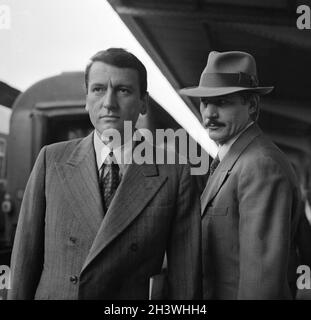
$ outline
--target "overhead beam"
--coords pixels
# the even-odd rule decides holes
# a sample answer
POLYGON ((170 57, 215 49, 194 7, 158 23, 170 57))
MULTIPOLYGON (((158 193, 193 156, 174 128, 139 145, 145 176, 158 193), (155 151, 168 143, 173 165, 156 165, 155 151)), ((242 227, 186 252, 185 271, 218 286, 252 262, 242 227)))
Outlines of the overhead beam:
MULTIPOLYGON (((153 38, 143 26, 139 21, 139 19, 136 19, 130 15, 120 15, 120 17, 126 25, 137 40, 142 46, 158 67, 166 78, 170 83, 175 90, 182 88, 182 82, 178 79, 177 75, 173 73, 173 68, 169 66, 166 57, 153 38)), ((199 112, 194 102, 188 97, 182 96, 182 98, 191 110, 196 116, 196 117, 200 118, 199 112)), ((115 1, 111 1, 109 0, 110 4, 117 2, 115 1)), ((111 7, 115 9, 115 5, 111 7)), ((117 1, 118 3, 121 1, 117 1)))
POLYGON ((311 41, 310 34, 304 32, 300 32, 295 28, 292 27, 296 25, 289 26, 279 25, 271 26, 262 24, 258 24, 233 22, 220 22, 218 21, 213 24, 230 29, 234 29, 240 31, 266 39, 274 41, 276 43, 282 44, 289 45, 296 49, 299 48, 310 51, 311 49, 311 41))
POLYGON ((205 5, 204 9, 200 10, 185 8, 186 9, 179 8, 167 8, 164 6, 156 8, 137 7, 120 4, 118 4, 114 1, 110 0, 110 2, 118 14, 122 16, 127 16, 145 18, 156 17, 169 18, 179 18, 196 21, 201 20, 205 21, 214 20, 226 22, 241 22, 253 24, 278 25, 296 26, 296 10, 290 15, 287 9, 282 9, 251 7, 246 7, 230 5, 219 5, 213 4, 205 5))

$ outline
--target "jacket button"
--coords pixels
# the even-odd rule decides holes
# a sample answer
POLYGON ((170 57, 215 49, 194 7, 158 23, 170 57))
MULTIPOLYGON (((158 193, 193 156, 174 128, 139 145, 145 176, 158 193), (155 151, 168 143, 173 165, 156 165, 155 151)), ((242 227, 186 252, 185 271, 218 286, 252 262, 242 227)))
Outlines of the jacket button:
POLYGON ((76 238, 71 236, 69 239, 71 243, 75 244, 77 240, 76 238))
POLYGON ((70 275, 70 281, 74 284, 76 284, 78 281, 78 277, 76 275, 72 275, 71 277, 70 275))
POLYGON ((130 247, 131 250, 133 251, 137 251, 138 247, 139 246, 135 243, 132 243, 130 247))

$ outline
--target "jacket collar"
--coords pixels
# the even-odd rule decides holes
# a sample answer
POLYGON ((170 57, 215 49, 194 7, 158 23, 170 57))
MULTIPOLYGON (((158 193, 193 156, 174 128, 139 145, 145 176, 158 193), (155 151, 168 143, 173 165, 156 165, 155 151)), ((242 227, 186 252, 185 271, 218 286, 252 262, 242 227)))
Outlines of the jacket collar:
POLYGON ((204 190, 201 196, 201 214, 203 215, 208 204, 214 199, 218 192, 230 173, 231 170, 247 146, 258 136, 262 134, 262 132, 256 124, 252 124, 247 130, 243 132, 240 136, 233 144, 216 169, 213 174, 208 180, 204 190))
POLYGON ((106 214, 103 216, 103 209, 99 187, 96 159, 93 143, 93 137, 91 133, 90 135, 80 141, 69 157, 65 164, 58 164, 57 168, 60 177, 63 181, 63 188, 66 198, 71 206, 71 210, 77 219, 81 222, 82 226, 86 228, 85 233, 93 243, 82 270, 86 268, 95 257, 127 228, 143 210, 157 193, 167 179, 167 175, 160 175, 156 164, 131 164, 126 171, 106 214))

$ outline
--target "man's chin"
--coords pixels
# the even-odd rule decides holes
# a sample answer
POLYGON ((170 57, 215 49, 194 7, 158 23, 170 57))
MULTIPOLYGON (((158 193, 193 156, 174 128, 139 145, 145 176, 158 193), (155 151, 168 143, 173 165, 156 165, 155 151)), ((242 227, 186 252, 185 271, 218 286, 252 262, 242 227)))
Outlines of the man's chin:
POLYGON ((99 129, 99 130, 101 133, 111 131, 117 130, 118 131, 122 131, 123 129, 123 127, 119 128, 121 127, 113 124, 109 125, 111 124, 103 126, 102 125, 99 129))
POLYGON ((218 129, 216 130, 208 130, 208 132, 210 139, 216 142, 217 143, 222 140, 223 140, 224 137, 223 136, 222 132, 219 131, 222 131, 218 129))
POLYGON ((107 137, 117 135, 119 135, 123 133, 123 127, 121 131, 120 128, 112 126, 111 127, 109 126, 110 127, 101 128, 98 131, 101 137, 107 137))

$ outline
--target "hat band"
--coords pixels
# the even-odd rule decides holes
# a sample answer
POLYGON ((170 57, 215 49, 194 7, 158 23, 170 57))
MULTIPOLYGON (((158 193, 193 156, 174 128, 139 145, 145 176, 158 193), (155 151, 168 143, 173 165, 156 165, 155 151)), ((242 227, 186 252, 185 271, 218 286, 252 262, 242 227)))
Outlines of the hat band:
POLYGON ((258 86, 258 81, 256 76, 251 75, 241 72, 239 73, 203 73, 201 77, 199 86, 202 87, 242 87, 253 88, 258 86))

